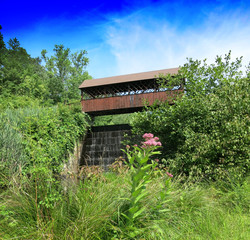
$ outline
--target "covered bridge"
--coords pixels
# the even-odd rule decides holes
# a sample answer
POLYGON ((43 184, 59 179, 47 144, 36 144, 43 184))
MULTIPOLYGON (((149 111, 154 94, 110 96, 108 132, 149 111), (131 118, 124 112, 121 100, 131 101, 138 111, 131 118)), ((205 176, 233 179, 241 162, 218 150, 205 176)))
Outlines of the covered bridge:
POLYGON ((82 110, 87 113, 94 116, 99 115, 129 113, 141 110, 145 104, 148 105, 152 105, 155 100, 164 101, 169 100, 170 104, 173 95, 183 90, 182 84, 170 90, 161 88, 157 80, 160 74, 169 74, 173 75, 178 73, 178 68, 167 69, 131 74, 109 77, 96 79, 86 80, 79 86, 81 93, 81 98, 82 110))

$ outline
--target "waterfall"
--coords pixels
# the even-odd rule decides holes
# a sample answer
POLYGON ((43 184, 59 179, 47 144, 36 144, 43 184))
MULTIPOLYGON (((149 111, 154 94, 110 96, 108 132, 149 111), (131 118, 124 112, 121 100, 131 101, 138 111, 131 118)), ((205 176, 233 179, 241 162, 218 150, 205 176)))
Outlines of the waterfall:
POLYGON ((102 166, 106 171, 110 165, 114 162, 117 157, 123 156, 124 158, 124 153, 120 150, 125 147, 122 142, 124 139, 124 134, 131 134, 131 127, 126 124, 121 125, 114 125, 110 126, 92 127, 88 133, 86 138, 82 155, 81 161, 81 165, 89 165, 87 166, 97 165, 102 166))

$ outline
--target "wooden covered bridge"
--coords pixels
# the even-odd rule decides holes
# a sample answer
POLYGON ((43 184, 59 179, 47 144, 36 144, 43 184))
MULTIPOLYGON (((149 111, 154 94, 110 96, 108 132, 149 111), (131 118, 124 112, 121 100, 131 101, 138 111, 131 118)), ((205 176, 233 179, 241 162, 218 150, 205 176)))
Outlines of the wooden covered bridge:
POLYGON ((178 68, 171 68, 173 69, 168 69, 124 75, 96 79, 86 80, 80 85, 82 110, 87 113, 94 116, 99 115, 127 113, 131 113, 142 109, 145 103, 148 105, 152 105, 157 100, 164 101, 168 100, 171 101, 171 96, 177 92, 182 91, 182 85, 176 87, 172 90, 161 89, 157 80, 159 74, 175 74, 178 72, 178 68))
MULTIPOLYGON (((145 105, 152 105, 156 100, 163 101, 167 101, 172 105, 172 97, 183 91, 183 85, 175 86, 173 89, 169 90, 161 88, 157 80, 160 74, 169 74, 173 75, 178 73, 178 68, 171 68, 173 69, 168 69, 132 74, 96 79, 86 80, 80 85, 82 110, 92 116, 113 114, 130 113, 142 110, 145 105)), ((121 142, 122 142, 124 134, 130 132, 130 126, 126 125, 117 125, 113 126, 92 127, 85 140, 80 163, 82 165, 101 165, 106 168, 115 161, 115 159, 122 155, 121 148, 123 147, 121 142)))

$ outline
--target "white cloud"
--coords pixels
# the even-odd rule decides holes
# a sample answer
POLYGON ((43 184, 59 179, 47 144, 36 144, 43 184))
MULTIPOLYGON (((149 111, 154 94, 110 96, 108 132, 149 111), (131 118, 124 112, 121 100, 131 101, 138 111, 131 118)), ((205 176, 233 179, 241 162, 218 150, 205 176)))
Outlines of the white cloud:
POLYGON ((161 69, 174 67, 178 67, 186 62, 186 58, 201 59, 207 58, 210 63, 214 61, 216 55, 223 55, 232 49, 232 58, 243 56, 243 63, 246 65, 250 60, 250 50, 249 46, 250 34, 250 23, 248 15, 238 11, 221 14, 211 12, 207 14, 207 18, 201 22, 190 25, 177 26, 176 23, 172 23, 169 19, 159 17, 159 9, 145 9, 125 17, 113 19, 112 23, 106 29, 106 43, 110 46, 112 54, 115 56, 119 74, 123 74, 161 69))

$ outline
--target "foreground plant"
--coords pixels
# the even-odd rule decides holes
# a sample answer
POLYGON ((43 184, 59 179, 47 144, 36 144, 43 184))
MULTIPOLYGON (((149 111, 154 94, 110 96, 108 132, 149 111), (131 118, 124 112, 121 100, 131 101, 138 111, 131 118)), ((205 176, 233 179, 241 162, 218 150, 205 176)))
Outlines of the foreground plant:
POLYGON ((146 133, 143 135, 144 141, 140 147, 136 145, 134 145, 131 150, 131 147, 127 145, 126 150, 122 150, 127 154, 128 160, 127 165, 129 166, 131 173, 131 183, 130 181, 131 189, 131 194, 129 200, 129 206, 127 214, 124 215, 128 221, 128 225, 132 225, 137 218, 147 209, 141 205, 141 200, 148 195, 148 191, 146 188, 147 184, 152 181, 151 177, 151 173, 153 169, 155 169, 158 164, 157 162, 151 158, 154 155, 158 155, 162 153, 159 151, 157 151, 161 145, 161 142, 159 142, 159 138, 150 133, 146 133))

